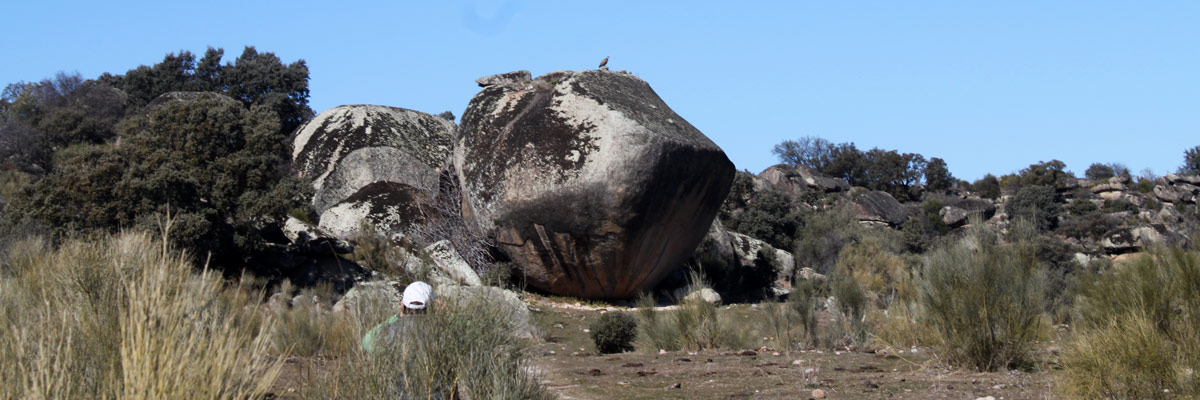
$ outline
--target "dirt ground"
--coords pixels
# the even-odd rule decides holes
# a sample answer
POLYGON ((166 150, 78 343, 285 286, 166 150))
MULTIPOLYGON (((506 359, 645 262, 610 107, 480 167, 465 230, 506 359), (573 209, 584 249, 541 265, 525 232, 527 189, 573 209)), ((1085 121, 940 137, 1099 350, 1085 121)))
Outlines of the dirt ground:
POLYGON ((702 351, 698 353, 678 352, 660 353, 640 350, 614 355, 598 355, 585 329, 602 311, 542 301, 534 306, 541 311, 544 325, 549 318, 546 340, 532 348, 533 360, 543 374, 545 384, 565 399, 808 399, 816 388, 823 390, 829 399, 972 399, 989 396, 999 399, 1055 399, 1050 374, 1015 372, 980 373, 946 368, 930 350, 925 348, 894 350, 889 353, 872 350, 852 352, 814 350, 782 353, 762 346, 756 349, 702 351))
MULTIPOLYGON (((528 349, 533 366, 542 377, 544 384, 563 399, 809 399, 816 388, 824 391, 828 399, 973 399, 990 396, 996 399, 1055 399, 1052 378, 1048 372, 1010 372, 980 373, 948 367, 928 348, 852 351, 778 351, 764 346, 748 349, 661 353, 642 349, 627 353, 608 355, 597 354, 586 329, 594 319, 606 311, 604 305, 583 305, 535 297, 530 304, 545 335, 528 349)), ((298 398, 314 367, 318 369, 329 361, 317 358, 293 358, 288 361, 275 387, 278 398, 298 398)), ((744 318, 754 318, 754 309, 746 305, 735 305, 740 311, 744 318)))

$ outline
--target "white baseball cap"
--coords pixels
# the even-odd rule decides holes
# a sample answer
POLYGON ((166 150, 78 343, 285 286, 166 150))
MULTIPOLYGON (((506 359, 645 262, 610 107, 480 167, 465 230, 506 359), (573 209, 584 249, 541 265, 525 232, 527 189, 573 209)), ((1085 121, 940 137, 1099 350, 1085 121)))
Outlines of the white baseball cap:
POLYGON ((432 288, 429 284, 420 281, 416 281, 407 286, 403 293, 402 299, 402 303, 406 308, 415 310, 424 309, 433 299, 433 293, 432 288))

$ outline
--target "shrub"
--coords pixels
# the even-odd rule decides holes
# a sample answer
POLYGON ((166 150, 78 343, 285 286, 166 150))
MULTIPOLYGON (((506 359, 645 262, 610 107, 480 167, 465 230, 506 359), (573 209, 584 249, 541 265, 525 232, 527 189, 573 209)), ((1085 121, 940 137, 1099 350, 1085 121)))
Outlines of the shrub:
POLYGON ((1057 195, 1053 186, 1037 185, 1021 187, 1013 197, 1006 205, 1006 211, 1011 219, 1025 219, 1034 223, 1039 230, 1049 230, 1057 227, 1057 217, 1062 211, 1062 206, 1057 201, 1057 195))
POLYGON ((1132 261, 1084 280, 1078 304, 1080 317, 1076 336, 1064 347, 1060 389, 1069 396, 1080 398, 1189 398, 1200 396, 1200 383, 1194 375, 1200 364, 1200 297, 1195 295, 1200 289, 1200 252, 1178 248, 1154 248, 1132 261))
POLYGON ((1031 247, 1034 234, 1031 227, 1019 221, 1012 227, 1017 234, 1013 243, 1002 245, 997 235, 974 220, 963 239, 939 247, 926 256, 918 284, 919 302, 926 312, 927 322, 936 332, 952 363, 988 371, 999 369, 1030 366, 1029 342, 1035 339, 1038 329, 1042 292, 1042 275, 1031 247))
POLYGON ((1121 224, 1118 219, 1106 214, 1094 211, 1084 215, 1068 217, 1062 222, 1057 231, 1065 236, 1078 239, 1089 239, 1098 240, 1106 233, 1115 229, 1121 224))
POLYGON ((1107 213, 1124 212, 1128 212, 1136 214, 1140 211, 1138 206, 1129 201, 1117 199, 1118 200, 1105 200, 1102 210, 1107 213))
POLYGON ((633 341, 637 338, 637 322, 631 315, 621 312, 609 312, 600 316, 590 327, 590 335, 598 351, 603 354, 626 352, 634 349, 633 341))
POLYGON ((791 199, 785 194, 776 190, 766 190, 757 193, 752 197, 745 210, 734 217, 731 222, 731 229, 735 231, 764 241, 777 248, 788 248, 799 224, 799 215, 793 211, 791 199))
POLYGON ((801 280, 795 282, 787 300, 787 308, 796 314, 799 325, 803 330, 812 346, 819 346, 818 321, 818 315, 823 306, 824 295, 828 292, 825 281, 809 280, 801 280))
POLYGON ((891 229, 867 227, 857 223, 846 210, 834 208, 816 212, 805 218, 802 227, 798 230, 793 252, 797 259, 808 260, 813 269, 822 274, 828 274, 833 271, 840 253, 844 247, 868 237, 878 238, 880 247, 892 253, 899 253, 905 245, 903 234, 891 229))
POLYGON ((186 255, 170 250, 166 244, 143 233, 126 233, 115 236, 100 236, 90 241, 70 240, 53 251, 39 238, 14 243, 0 264, 0 357, 0 398, 263 398, 282 366, 282 358, 268 355, 273 320, 261 318, 253 305, 260 296, 240 286, 230 287, 213 272, 195 273, 186 255))
POLYGON ((1081 197, 1077 195, 1067 206, 1066 209, 1072 216, 1080 216, 1087 215, 1100 209, 1095 204, 1086 197, 1081 197))

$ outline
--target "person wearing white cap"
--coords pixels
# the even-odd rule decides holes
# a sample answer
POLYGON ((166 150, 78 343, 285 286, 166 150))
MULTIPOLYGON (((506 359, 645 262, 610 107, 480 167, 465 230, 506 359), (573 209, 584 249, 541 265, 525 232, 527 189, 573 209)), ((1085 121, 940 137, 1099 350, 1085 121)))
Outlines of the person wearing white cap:
POLYGON ((385 334, 385 339, 390 339, 398 337, 400 332, 408 325, 413 323, 418 314, 424 314, 427 310, 429 305, 434 301, 433 290, 429 284, 419 281, 415 281, 406 287, 402 296, 402 306, 398 313, 391 316, 385 321, 375 326, 365 334, 362 340, 362 348, 368 352, 373 352, 379 334, 385 334))

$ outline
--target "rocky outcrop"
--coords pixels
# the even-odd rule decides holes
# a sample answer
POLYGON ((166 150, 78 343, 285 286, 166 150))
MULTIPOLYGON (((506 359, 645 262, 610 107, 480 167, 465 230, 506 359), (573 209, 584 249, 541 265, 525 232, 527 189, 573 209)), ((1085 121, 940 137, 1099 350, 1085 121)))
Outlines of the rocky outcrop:
POLYGON ((646 82, 626 73, 602 71, 559 71, 529 81, 525 72, 480 78, 483 89, 473 98, 464 114, 454 161, 463 189, 464 214, 497 241, 533 287, 556 294, 592 298, 626 298, 650 288, 680 265, 703 237, 728 192, 735 169, 720 148, 672 110, 654 92, 646 82))
POLYGON ((775 187, 797 198, 806 191, 815 190, 824 193, 840 192, 849 190, 850 186, 843 180, 824 176, 809 169, 801 166, 792 166, 784 164, 778 164, 767 168, 757 176, 770 183, 775 187))
POLYGON ((908 213, 901 204, 891 195, 882 191, 866 191, 854 195, 851 204, 856 220, 861 222, 885 224, 892 227, 896 227, 904 223, 908 217, 908 213))
POLYGON ((797 262, 791 253, 774 248, 762 241, 743 234, 727 230, 720 221, 714 221, 704 239, 697 248, 695 259, 692 263, 701 267, 701 271, 710 282, 715 290, 729 298, 742 300, 749 299, 761 299, 765 296, 785 294, 790 289, 792 278, 796 272, 797 262))
POLYGON ((995 215, 997 208, 991 201, 980 199, 961 199, 944 206, 939 212, 939 215, 947 226, 955 228, 965 225, 971 215, 980 215, 983 220, 987 220, 991 218, 995 215))
POLYGON ((422 198, 432 197, 438 185, 438 171, 450 155, 456 128, 452 122, 436 116, 401 108, 367 105, 348 105, 326 110, 300 127, 295 134, 292 154, 295 171, 299 177, 311 183, 314 190, 312 204, 323 217, 332 209, 340 208, 332 214, 340 220, 321 224, 339 235, 355 230, 359 221, 346 218, 361 217, 365 210, 374 220, 384 222, 387 226, 379 229, 390 235, 404 235, 404 229, 412 226, 410 215, 379 215, 388 212, 420 209, 422 198))
POLYGON ((1184 236, 1170 230, 1162 224, 1153 224, 1146 226, 1126 227, 1115 230, 1104 235, 1101 245, 1106 253, 1117 254, 1141 250, 1152 244, 1161 243, 1181 243, 1187 240, 1184 236))
POLYGON ((1154 196, 1163 202, 1174 203, 1197 203, 1197 198, 1200 197, 1200 176, 1193 175, 1189 176, 1184 176, 1173 174, 1168 174, 1153 189, 1154 196))

